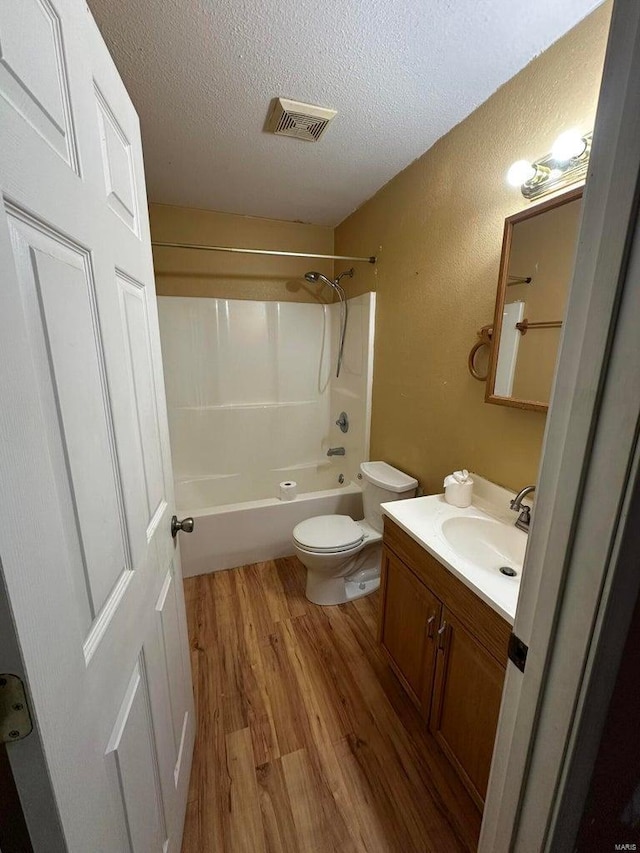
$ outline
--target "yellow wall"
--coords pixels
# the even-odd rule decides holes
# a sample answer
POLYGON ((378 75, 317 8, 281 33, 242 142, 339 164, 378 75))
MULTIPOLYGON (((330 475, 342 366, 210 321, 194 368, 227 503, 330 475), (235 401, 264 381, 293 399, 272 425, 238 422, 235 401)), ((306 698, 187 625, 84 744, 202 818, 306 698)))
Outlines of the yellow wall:
POLYGON ((379 256, 376 268, 358 264, 355 279, 345 281, 351 294, 377 290, 377 310, 371 448, 371 458, 381 458, 418 477, 426 492, 441 492, 443 475, 463 466, 514 489, 536 480, 546 416, 484 403, 484 384, 473 379, 467 371, 467 356, 480 326, 492 322, 504 218, 528 205, 518 191, 506 185, 505 173, 514 159, 533 159, 547 153, 558 133, 573 126, 587 132, 593 125, 611 9, 609 1, 533 62, 340 225, 336 231, 336 253, 379 256))
MULTIPOLYGON (((154 260, 157 294, 162 295, 293 301, 332 301, 333 294, 329 287, 304 283, 304 271, 316 270, 333 277, 333 262, 317 260, 192 251, 167 248, 154 248, 154 260)), ((321 254, 333 254, 333 229, 329 227, 234 215, 205 210, 158 204, 150 204, 151 240, 294 251, 305 251, 321 254)))

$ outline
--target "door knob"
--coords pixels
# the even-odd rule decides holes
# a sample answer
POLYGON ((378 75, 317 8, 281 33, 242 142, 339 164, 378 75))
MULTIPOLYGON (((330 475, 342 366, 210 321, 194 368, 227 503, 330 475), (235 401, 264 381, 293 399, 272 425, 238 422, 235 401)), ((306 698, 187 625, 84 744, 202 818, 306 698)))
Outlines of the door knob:
POLYGON ((191 533, 194 528, 194 520, 192 517, 188 517, 180 521, 175 514, 171 520, 171 534, 173 538, 176 538, 178 531, 182 531, 186 533, 191 533))

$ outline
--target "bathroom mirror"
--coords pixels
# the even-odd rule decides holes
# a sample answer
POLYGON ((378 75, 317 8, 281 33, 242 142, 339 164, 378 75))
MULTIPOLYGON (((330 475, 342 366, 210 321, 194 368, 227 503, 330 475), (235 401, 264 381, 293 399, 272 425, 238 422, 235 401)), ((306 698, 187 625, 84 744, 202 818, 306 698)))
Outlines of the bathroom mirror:
POLYGON ((485 397, 486 402, 546 412, 549 404, 569 284, 571 280, 581 208, 583 188, 579 187, 507 218, 505 224, 495 310, 490 364, 485 397))

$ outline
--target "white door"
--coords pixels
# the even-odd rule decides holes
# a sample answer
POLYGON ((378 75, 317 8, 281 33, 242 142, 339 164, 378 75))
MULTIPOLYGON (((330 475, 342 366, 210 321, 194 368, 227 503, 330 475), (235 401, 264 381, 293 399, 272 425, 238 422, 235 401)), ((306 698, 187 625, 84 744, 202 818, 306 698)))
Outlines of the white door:
MULTIPOLYGON (((10 757, 31 828, 38 819, 37 787, 44 781, 29 753, 40 743, 64 839, 70 853, 180 851, 194 732, 194 716, 179 554, 169 532, 174 500, 139 126, 134 109, 83 0, 1 0, 0 9, 0 595, 4 584, 36 718, 36 738, 10 744, 10 757)), ((0 645, 0 672, 8 671, 10 644, 0 645)), ((53 838, 42 850, 59 849, 53 838)))

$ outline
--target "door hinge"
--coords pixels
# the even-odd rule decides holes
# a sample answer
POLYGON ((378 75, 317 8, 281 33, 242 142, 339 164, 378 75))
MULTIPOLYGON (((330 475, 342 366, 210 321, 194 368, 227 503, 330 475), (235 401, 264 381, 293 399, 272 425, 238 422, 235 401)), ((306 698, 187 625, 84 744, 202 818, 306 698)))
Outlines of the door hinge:
POLYGON ((525 669, 528 651, 528 646, 512 632, 510 635, 508 647, 508 657, 520 671, 524 672, 525 669))
POLYGON ((10 743, 23 739, 31 733, 33 726, 23 683, 18 676, 11 674, 0 674, 0 743, 10 743))

